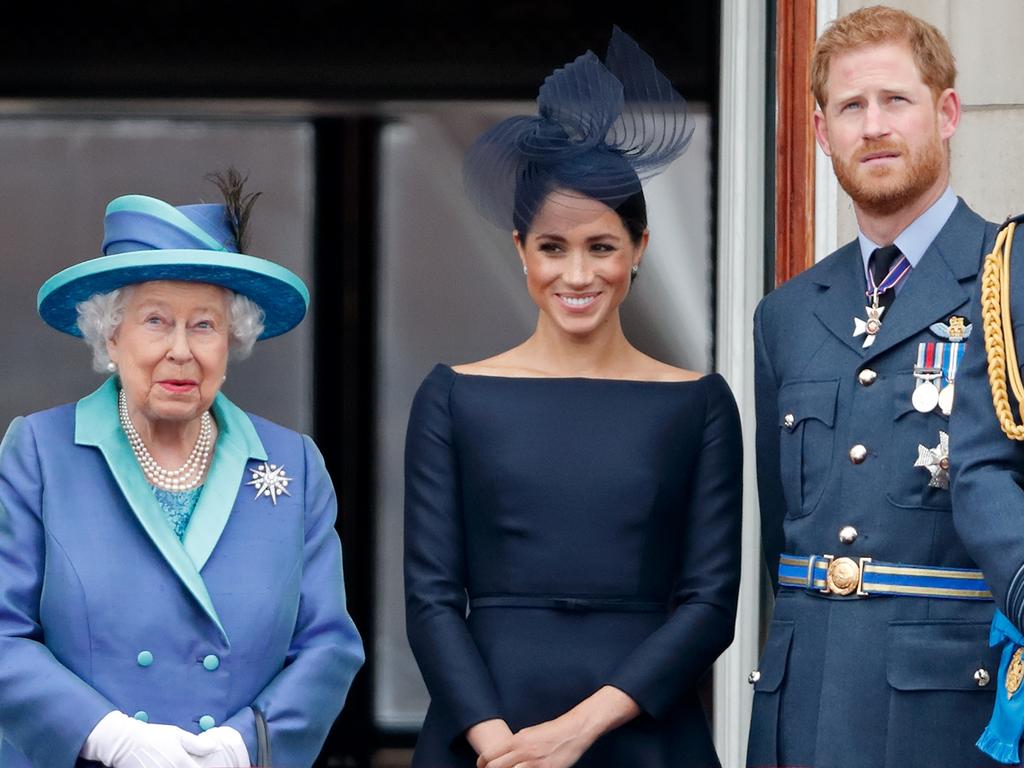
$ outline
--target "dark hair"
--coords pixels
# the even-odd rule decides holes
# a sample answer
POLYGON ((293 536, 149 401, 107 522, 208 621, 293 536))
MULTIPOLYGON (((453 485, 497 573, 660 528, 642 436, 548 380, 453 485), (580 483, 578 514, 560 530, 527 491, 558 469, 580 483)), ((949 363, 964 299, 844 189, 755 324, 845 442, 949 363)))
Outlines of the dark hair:
MULTIPOLYGON (((647 227, 647 211, 645 197, 641 189, 627 197, 612 209, 618 214, 634 245, 639 244, 647 227)), ((517 205, 513 214, 514 225, 520 237, 524 242, 532 223, 533 215, 528 220, 517 205)), ((539 210, 540 206, 528 208, 534 216, 539 210)), ((580 194, 587 194, 576 190, 571 190, 580 194)))

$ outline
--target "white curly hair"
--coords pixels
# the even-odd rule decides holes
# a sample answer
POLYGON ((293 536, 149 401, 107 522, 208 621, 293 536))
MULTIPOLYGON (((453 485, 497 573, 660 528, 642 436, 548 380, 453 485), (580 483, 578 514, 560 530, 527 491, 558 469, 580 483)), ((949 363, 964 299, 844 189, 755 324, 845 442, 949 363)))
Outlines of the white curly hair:
MULTIPOLYGON (((77 325, 92 352, 94 370, 103 373, 109 372, 110 359, 107 349, 107 343, 115 334, 123 319, 124 309, 135 286, 127 286, 107 293, 95 294, 77 305, 77 325)), ((244 359, 250 354, 255 343, 264 330, 264 313, 261 307, 249 298, 224 288, 229 298, 229 332, 230 336, 229 357, 236 360, 244 359)))

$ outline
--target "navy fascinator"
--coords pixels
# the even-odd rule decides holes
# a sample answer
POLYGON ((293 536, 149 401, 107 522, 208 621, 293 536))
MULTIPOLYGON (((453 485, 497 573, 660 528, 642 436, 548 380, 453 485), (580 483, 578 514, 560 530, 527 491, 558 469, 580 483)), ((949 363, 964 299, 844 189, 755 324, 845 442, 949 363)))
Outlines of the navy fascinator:
POLYGON ((503 229, 526 231, 551 191, 560 190, 559 203, 571 207, 573 199, 593 198, 614 209, 641 190, 641 181, 657 174, 685 150, 693 133, 693 121, 688 117, 686 102, 635 41, 616 26, 613 30, 604 63, 590 50, 548 76, 537 93, 538 116, 518 116, 506 119, 479 137, 466 155, 463 172, 466 192, 484 216, 503 229))

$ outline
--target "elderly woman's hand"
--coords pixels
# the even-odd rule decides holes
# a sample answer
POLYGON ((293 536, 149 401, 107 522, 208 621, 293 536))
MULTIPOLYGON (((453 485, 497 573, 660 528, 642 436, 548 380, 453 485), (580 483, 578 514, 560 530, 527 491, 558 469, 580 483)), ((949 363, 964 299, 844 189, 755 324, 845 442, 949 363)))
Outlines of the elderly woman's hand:
POLYGON ((195 757, 200 768, 248 768, 252 763, 242 736, 236 729, 227 726, 213 727, 196 737, 214 750, 204 755, 195 757))
POLYGON ((197 757, 205 756, 216 750, 216 745, 175 726, 145 723, 114 710, 103 718, 87 739, 81 753, 82 758, 98 761, 111 768, 199 768, 197 757))

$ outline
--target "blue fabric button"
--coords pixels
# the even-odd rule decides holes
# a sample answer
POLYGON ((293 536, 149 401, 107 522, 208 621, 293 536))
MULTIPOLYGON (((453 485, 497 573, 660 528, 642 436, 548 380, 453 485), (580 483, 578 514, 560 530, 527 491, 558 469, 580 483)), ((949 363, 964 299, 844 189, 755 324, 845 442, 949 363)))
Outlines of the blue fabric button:
POLYGON ((206 731, 212 728, 216 725, 216 721, 212 716, 208 715, 203 715, 199 720, 199 725, 202 731, 206 731))
POLYGON ((205 669, 209 671, 214 671, 218 669, 220 665, 220 660, 216 655, 210 654, 205 657, 202 662, 205 669))
POLYGON ((149 722, 149 716, 147 712, 140 710, 133 715, 134 719, 147 723, 149 722))
POLYGON ((148 667, 154 662, 154 656, 150 651, 144 650, 139 653, 137 657, 137 662, 140 667, 148 667))

